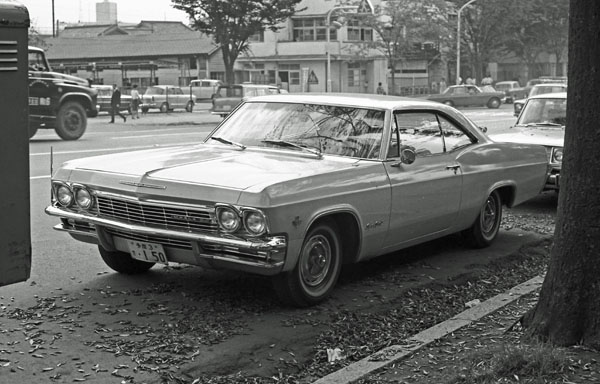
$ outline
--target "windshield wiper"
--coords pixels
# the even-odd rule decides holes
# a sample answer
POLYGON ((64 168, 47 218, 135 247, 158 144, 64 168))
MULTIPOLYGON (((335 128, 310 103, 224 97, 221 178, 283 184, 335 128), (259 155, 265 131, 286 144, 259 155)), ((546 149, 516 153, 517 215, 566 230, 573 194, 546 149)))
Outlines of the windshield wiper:
POLYGON ((217 137, 211 136, 210 139, 220 142, 225 144, 230 145, 236 146, 243 150, 246 149, 246 146, 242 144, 231 141, 220 137, 217 137))
POLYGON ((548 122, 539 122, 537 123, 528 123, 524 125, 525 127, 540 126, 546 126, 561 127, 564 125, 556 123, 548 122))
POLYGON ((273 144, 286 147, 290 147, 297 148, 304 151, 317 155, 320 158, 322 158, 322 153, 320 150, 316 149, 309 148, 305 146, 291 142, 283 140, 266 139, 261 141, 261 142, 269 144, 273 144))

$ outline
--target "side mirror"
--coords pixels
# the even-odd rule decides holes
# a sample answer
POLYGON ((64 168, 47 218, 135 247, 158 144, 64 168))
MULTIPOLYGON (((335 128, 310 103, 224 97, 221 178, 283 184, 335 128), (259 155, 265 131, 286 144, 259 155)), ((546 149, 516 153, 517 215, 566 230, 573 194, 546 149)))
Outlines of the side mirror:
POLYGON ((488 129, 487 127, 482 126, 478 126, 478 127, 483 133, 487 133, 488 129))
POLYGON ((414 149, 409 147, 406 147, 401 149, 401 154, 400 159, 401 157, 401 162, 408 165, 413 164, 416 158, 416 153, 414 149))

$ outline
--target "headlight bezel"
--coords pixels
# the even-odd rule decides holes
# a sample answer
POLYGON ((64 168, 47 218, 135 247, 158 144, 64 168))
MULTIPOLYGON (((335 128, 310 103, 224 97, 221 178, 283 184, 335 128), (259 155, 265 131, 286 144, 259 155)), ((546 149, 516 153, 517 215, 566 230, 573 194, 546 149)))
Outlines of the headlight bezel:
POLYGON ((95 195, 92 189, 87 186, 82 184, 59 181, 52 181, 52 200, 62 208, 81 209, 79 210, 90 211, 95 205, 95 195), (89 196, 89 200, 88 204, 83 204, 79 198, 78 200, 78 193, 84 193, 89 196), (61 196, 68 196, 69 200, 61 199, 61 196))
POLYGON ((238 231, 242 226, 242 222, 241 217, 239 211, 232 206, 223 204, 218 204, 215 208, 215 213, 216 219, 220 229, 226 233, 233 233, 238 231), (222 213, 230 213, 235 225, 225 225, 222 219, 222 213))
POLYGON ((93 194, 87 186, 80 184, 72 184, 71 187, 73 192, 74 200, 75 204, 80 208, 84 210, 89 210, 94 207, 95 200, 93 194), (80 193, 86 193, 88 196, 89 202, 86 206, 80 202, 78 195, 80 193))
POLYGON ((263 235, 269 232, 268 220, 266 214, 259 209, 251 207, 236 206, 222 203, 217 203, 215 206, 215 217, 220 230, 229 234, 236 233, 243 236, 258 237, 263 235), (231 225, 226 225, 223 221, 222 214, 226 212, 229 213, 231 219, 235 219, 235 226, 231 225), (258 228, 249 221, 254 219, 259 221, 258 228))
POLYGON ((75 198, 73 192, 71 188, 67 183, 61 182, 52 182, 53 199, 62 207, 67 208, 72 207, 74 202, 75 202, 75 198), (60 197, 63 196, 69 197, 69 199, 64 199, 60 197), (63 191, 63 193, 60 192, 63 191))
POLYGON ((561 164, 564 158, 564 152, 563 147, 555 147, 552 149, 552 153, 551 162, 554 164, 561 164))
POLYGON ((265 215, 262 211, 255 209, 246 209, 242 211, 243 216, 242 219, 245 230, 252 236, 261 236, 267 232, 267 220, 265 215), (261 227, 259 231, 251 229, 251 225, 248 221, 253 217, 257 218, 261 223, 260 225, 261 227))

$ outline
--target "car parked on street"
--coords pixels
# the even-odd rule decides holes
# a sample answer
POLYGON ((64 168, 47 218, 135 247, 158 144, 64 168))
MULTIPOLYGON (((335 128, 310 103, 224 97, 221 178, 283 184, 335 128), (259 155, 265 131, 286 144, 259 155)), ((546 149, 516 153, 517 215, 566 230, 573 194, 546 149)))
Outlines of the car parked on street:
POLYGON ((501 104, 501 100, 505 97, 505 93, 496 91, 495 90, 485 91, 474 85, 456 85, 448 87, 442 94, 434 94, 422 96, 426 99, 446 104, 447 105, 456 107, 471 106, 485 106, 489 108, 498 108, 501 104))
POLYGON ((243 271, 272 277, 274 292, 286 302, 298 306, 316 305, 332 293, 343 264, 361 261, 454 233, 462 233, 470 245, 483 248, 493 242, 499 232, 503 205, 514 206, 536 196, 545 184, 547 160, 543 146, 494 142, 457 109, 425 100, 378 95, 320 94, 266 95, 247 99, 200 143, 91 157, 66 162, 51 175, 52 202, 45 211, 61 220, 55 229, 68 232, 77 240, 97 244, 102 258, 112 269, 125 274, 143 273, 156 264, 181 263, 243 271))
MULTIPOLYGON (((112 108, 111 105, 111 99, 113 91, 113 87, 110 85, 92 85, 92 88, 98 90, 97 106, 99 112, 110 112, 112 108)), ((131 115, 131 96, 126 94, 122 94, 121 97, 120 111, 128 111, 131 115)))
POLYGON ((147 88, 142 98, 141 108, 143 113, 145 113, 150 109, 158 109, 164 113, 177 109, 184 109, 188 112, 192 112, 197 99, 188 93, 184 93, 180 86, 156 85, 147 88))
POLYGON ((527 90, 523 87, 521 87, 518 81, 499 81, 494 86, 497 91, 505 93, 505 97, 502 101, 507 104, 512 103, 517 99, 521 99, 527 97, 527 90))
POLYGON ((548 162, 547 180, 543 190, 559 190, 560 174, 563 156, 564 137, 566 125, 566 118, 567 96, 566 91, 558 93, 549 93, 531 96, 526 100, 525 105, 517 120, 516 124, 512 127, 514 133, 509 133, 491 136, 493 140, 497 141, 519 143, 536 144, 544 146, 546 150, 548 162))
MULTIPOLYGON (((536 96, 536 95, 552 93, 567 92, 567 83, 541 83, 533 86, 529 93, 529 97, 536 96)), ((515 100, 513 105, 514 111, 514 116, 518 117, 527 99, 521 99, 519 100, 515 100)))
POLYGON ((225 84, 221 80, 208 79, 202 79, 200 80, 192 80, 189 85, 191 94, 195 96, 197 101, 210 100, 214 97, 219 87, 225 84))
POLYGON ((227 116, 232 110, 244 100, 252 97, 283 93, 285 92, 278 87, 273 85, 268 85, 244 83, 245 84, 223 85, 219 87, 212 101, 212 106, 211 113, 219 115, 223 117, 227 116))

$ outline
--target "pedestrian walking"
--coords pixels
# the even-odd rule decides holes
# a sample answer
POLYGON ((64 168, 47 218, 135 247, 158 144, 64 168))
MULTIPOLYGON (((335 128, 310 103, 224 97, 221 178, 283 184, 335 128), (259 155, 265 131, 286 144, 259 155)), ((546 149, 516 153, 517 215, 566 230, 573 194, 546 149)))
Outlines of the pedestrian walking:
POLYGON ((133 88, 131 92, 131 111, 132 119, 139 119, 139 115, 138 110, 140 102, 140 95, 138 89, 137 91, 138 86, 137 84, 133 84, 133 88))
POLYGON ((116 84, 114 84, 113 87, 113 93, 111 97, 111 119, 109 123, 114 123, 114 119, 115 115, 116 114, 123 118, 124 122, 126 122, 126 116, 124 115, 120 112, 121 98, 121 92, 116 84))
POLYGON ((376 91, 377 94, 386 95, 386 93, 383 87, 381 82, 379 82, 376 91))

